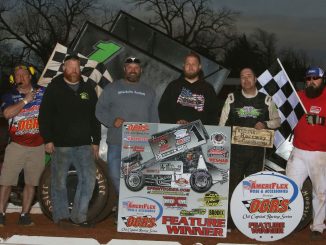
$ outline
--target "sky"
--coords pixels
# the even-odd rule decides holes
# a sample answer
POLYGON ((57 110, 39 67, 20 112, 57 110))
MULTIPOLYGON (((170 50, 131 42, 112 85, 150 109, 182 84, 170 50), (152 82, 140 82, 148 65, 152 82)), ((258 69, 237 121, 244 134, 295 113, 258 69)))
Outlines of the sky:
POLYGON ((278 42, 278 47, 291 47, 306 52, 308 56, 314 59, 313 65, 321 66, 324 69, 326 69, 326 29, 325 25, 326 21, 326 0, 216 0, 211 2, 215 8, 226 7, 233 10, 241 12, 237 22, 237 31, 250 34, 255 28, 260 28, 269 32, 276 34, 278 42))
MULTIPOLYGON (((222 7, 226 7, 232 10, 240 12, 236 22, 237 29, 239 33, 244 33, 250 35, 257 27, 271 33, 276 34, 278 48, 291 48, 304 51, 313 61, 312 65, 322 67, 325 71, 326 67, 326 0, 211 0, 212 7, 217 9, 222 7)), ((124 1, 120 1, 106 0, 107 4, 112 4, 114 7, 129 11, 131 6, 124 1)), ((141 19, 143 14, 139 11, 129 12, 129 13, 141 19)))

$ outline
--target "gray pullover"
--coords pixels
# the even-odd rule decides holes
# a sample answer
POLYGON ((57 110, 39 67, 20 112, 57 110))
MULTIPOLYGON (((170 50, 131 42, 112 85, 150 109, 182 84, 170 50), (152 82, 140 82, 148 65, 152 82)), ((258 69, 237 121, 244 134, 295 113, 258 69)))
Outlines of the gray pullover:
POLYGON ((128 122, 145 122, 154 123, 159 122, 157 108, 156 96, 154 90, 147 85, 141 82, 131 83, 121 79, 107 85, 104 89, 98 100, 96 107, 96 116, 101 123, 108 128, 107 141, 108 144, 121 144, 122 136, 122 127, 116 129, 113 125, 114 121, 118 116, 128 122))

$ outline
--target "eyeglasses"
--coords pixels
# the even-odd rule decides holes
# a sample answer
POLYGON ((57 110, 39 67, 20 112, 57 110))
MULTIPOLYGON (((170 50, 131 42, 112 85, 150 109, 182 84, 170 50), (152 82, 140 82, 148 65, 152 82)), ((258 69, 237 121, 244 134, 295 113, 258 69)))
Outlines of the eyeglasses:
POLYGON ((312 76, 310 77, 305 77, 306 82, 307 81, 310 81, 312 79, 313 80, 317 80, 322 78, 318 76, 312 76))
POLYGON ((140 64, 141 62, 138 58, 134 57, 130 57, 126 59, 124 63, 126 64, 135 63, 140 64))

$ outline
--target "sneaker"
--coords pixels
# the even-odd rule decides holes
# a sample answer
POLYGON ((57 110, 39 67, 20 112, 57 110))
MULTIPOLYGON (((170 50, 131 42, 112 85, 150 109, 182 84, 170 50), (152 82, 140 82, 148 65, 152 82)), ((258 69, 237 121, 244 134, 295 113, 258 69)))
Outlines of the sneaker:
POLYGON ((18 219, 18 223, 19 225, 28 226, 33 226, 34 224, 31 219, 30 215, 27 213, 23 214, 23 212, 20 216, 19 221, 18 219))
POLYGON ((0 213, 0 227, 4 227, 5 223, 5 214, 4 213, 0 213))
POLYGON ((323 238, 322 233, 318 231, 312 231, 310 237, 311 240, 322 240, 323 238))

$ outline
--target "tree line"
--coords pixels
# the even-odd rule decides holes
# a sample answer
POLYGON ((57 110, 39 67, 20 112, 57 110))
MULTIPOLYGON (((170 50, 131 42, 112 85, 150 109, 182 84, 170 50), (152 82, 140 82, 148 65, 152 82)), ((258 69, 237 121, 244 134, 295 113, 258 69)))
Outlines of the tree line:
MULTIPOLYGON (((239 33, 236 29, 237 19, 241 13, 225 8, 213 9, 210 0, 129 0, 125 2, 131 9, 146 12, 142 20, 165 33, 169 36, 190 47, 200 53, 216 60, 222 65, 231 70, 231 76, 237 76, 241 67, 250 65, 259 73, 268 68, 279 56, 290 77, 300 81, 310 61, 305 52, 292 49, 277 49, 277 35, 258 28, 250 34, 239 33)), ((84 21, 89 20, 108 30, 119 10, 111 8, 105 1, 97 0, 5 0, 0 2, 0 64, 3 82, 6 76, 15 63, 22 61, 32 64, 40 71, 44 68, 56 43, 59 42, 67 47, 84 21)))

